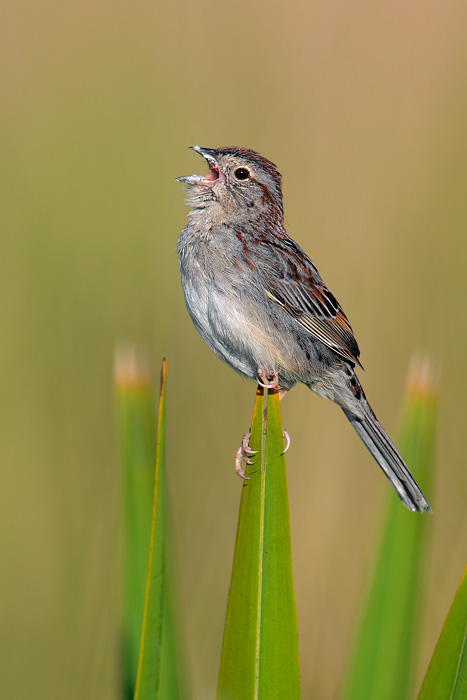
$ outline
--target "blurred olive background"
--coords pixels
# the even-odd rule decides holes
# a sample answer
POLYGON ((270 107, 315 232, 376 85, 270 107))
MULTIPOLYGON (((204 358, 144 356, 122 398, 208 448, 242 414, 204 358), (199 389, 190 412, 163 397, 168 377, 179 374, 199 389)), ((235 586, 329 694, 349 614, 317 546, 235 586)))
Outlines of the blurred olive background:
MULTIPOLYGON (((467 541, 465 442, 467 255, 467 5, 457 0, 434 2, 301 2, 174 3, 87 1, 76 3, 20 1, 3 6, 0 33, 2 100, 0 307, 1 426, 1 695, 10 698, 116 699, 118 683, 119 462, 114 422, 113 360, 115 343, 132 341, 146 350, 157 387, 161 356, 168 355, 169 476, 182 625, 196 700, 214 697, 241 484, 233 471, 233 454, 251 416, 255 389, 224 366, 203 346, 184 308, 174 247, 186 216, 183 188, 173 178, 207 169, 188 145, 253 147, 277 163, 283 174, 287 228, 312 258, 349 317, 361 347, 365 390, 387 430, 396 436, 402 391, 412 352, 428 352, 442 368, 437 480, 427 494, 434 507, 419 677, 425 669, 463 568, 467 541)), ((300 632, 303 697, 332 698, 337 686, 379 520, 390 488, 338 409, 299 386, 283 403, 283 420, 292 437, 288 466, 295 579, 300 632)))

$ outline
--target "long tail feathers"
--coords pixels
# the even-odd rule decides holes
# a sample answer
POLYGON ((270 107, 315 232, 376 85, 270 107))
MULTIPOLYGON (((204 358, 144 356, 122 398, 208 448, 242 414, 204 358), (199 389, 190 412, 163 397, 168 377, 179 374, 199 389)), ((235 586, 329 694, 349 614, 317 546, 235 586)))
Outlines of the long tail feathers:
POLYGON ((409 510, 421 512, 425 510, 431 513, 431 508, 419 487, 385 431, 372 412, 371 408, 367 404, 363 420, 358 418, 345 408, 342 409, 353 427, 388 479, 393 486, 402 502, 409 510))

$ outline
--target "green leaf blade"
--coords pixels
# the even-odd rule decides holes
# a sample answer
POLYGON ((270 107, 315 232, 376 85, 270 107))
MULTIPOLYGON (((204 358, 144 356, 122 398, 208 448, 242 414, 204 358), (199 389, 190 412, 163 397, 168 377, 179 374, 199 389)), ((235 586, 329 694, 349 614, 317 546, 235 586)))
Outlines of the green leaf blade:
POLYGON ((267 431, 264 461, 262 447, 262 411, 261 392, 257 391, 250 442, 252 449, 256 449, 255 464, 247 468, 247 475, 252 478, 243 485, 231 584, 228 603, 217 695, 218 700, 273 700, 278 699, 299 700, 298 638, 296 613, 292 579, 289 515, 278 392, 269 392, 267 431))
POLYGON ((298 700, 300 696, 299 658, 298 649, 298 633, 295 598, 293 586, 288 499, 279 398, 277 392, 269 392, 265 463, 265 496, 262 613, 261 630, 260 677, 258 697, 262 700, 269 700, 273 698, 288 698, 288 700, 298 700))
POLYGON ((444 700, 465 700, 467 696, 467 566, 463 574, 459 587, 451 607, 420 690, 417 700, 436 700, 440 697, 444 700))
POLYGON ((165 389, 166 365, 164 359, 162 369, 156 452, 156 463, 150 544, 142 629, 138 669, 135 689, 134 700, 157 700, 159 692, 160 666, 163 619, 164 565, 165 511, 164 487, 165 483, 165 455, 166 433, 165 423, 166 411, 166 394, 165 389))
POLYGON ((135 353, 131 351, 118 351, 116 365, 116 390, 118 429, 123 470, 124 545, 122 626, 122 695, 128 700, 133 697, 138 665, 149 547, 154 486, 155 442, 155 425, 151 386, 148 376, 137 368, 135 353))
POLYGON ((250 479, 243 484, 237 529, 236 545, 228 600, 218 684, 218 700, 250 700, 256 697, 258 674, 258 628, 260 621, 262 562, 261 558, 263 533, 263 504, 262 445, 262 393, 258 391, 256 396, 249 443, 251 448, 257 451, 252 457, 254 464, 246 466, 246 474, 250 479))

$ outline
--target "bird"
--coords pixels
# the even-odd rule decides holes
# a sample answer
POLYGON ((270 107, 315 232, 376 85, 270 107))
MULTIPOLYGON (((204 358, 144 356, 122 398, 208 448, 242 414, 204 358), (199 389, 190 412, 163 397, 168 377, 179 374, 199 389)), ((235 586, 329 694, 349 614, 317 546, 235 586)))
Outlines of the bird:
MULTIPOLYGON (((303 383, 319 396, 329 399, 338 405, 395 490, 404 505, 411 511, 432 513, 430 505, 369 404, 355 370, 362 366, 359 360, 360 351, 349 322, 339 303, 326 286, 313 262, 285 230, 281 175, 274 163, 251 149, 239 147, 208 148, 192 145, 193 150, 206 160, 209 169, 206 175, 193 175, 176 178, 187 189, 188 221, 177 241, 177 255, 186 306, 194 325, 206 343, 217 356, 242 376, 256 381, 264 387, 277 389, 280 399, 296 384, 303 383)), ((241 450, 247 463, 249 448, 244 439, 241 450)))

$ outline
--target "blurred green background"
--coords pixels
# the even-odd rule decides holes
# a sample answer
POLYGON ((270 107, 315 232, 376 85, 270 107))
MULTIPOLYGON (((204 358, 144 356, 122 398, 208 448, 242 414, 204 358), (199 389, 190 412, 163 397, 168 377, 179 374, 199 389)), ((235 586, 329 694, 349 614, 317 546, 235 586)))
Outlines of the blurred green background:
MULTIPOLYGON (((117 698, 118 666, 119 466, 114 425, 113 355, 116 343, 130 341, 146 349, 157 386, 161 356, 168 355, 168 462, 183 628, 196 700, 214 697, 241 485, 233 470, 233 454, 250 420, 255 390, 212 356, 192 326, 183 303, 174 246, 186 216, 183 188, 173 178, 206 170, 187 145, 252 147, 276 162, 283 174, 287 228, 312 258, 349 317, 361 347, 365 390, 384 426, 395 437, 406 370, 413 351, 428 352, 442 368, 437 481, 428 497, 434 510, 419 679, 427 665, 464 565, 467 540, 465 439, 467 259, 467 4, 453 0, 434 2, 302 2, 172 3, 87 1, 79 3, 21 0, 4 4, 0 26, 1 128, 1 433, 1 695, 10 698, 117 698), (188 402, 198 404, 196 423, 189 416, 188 402)), ((381 510, 390 494, 388 485, 338 409, 299 386, 283 403, 283 420, 293 439, 288 461, 294 570, 300 633, 303 697, 332 698, 337 685, 381 510)))

